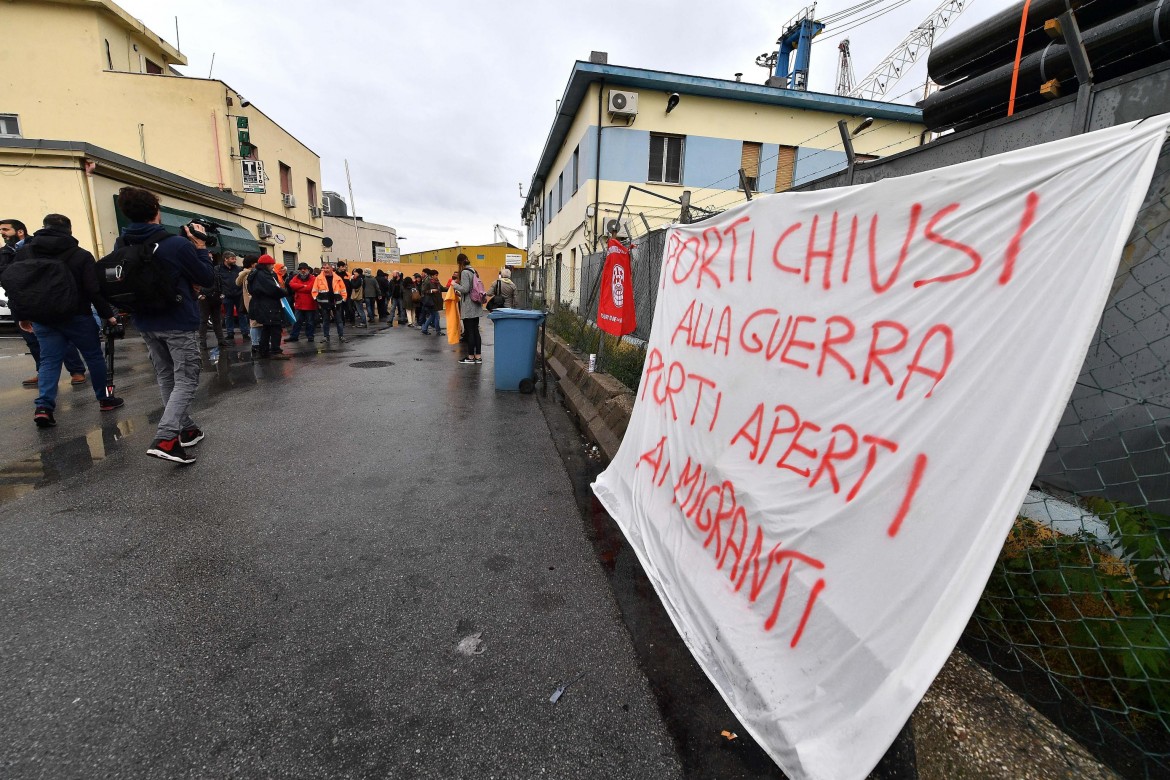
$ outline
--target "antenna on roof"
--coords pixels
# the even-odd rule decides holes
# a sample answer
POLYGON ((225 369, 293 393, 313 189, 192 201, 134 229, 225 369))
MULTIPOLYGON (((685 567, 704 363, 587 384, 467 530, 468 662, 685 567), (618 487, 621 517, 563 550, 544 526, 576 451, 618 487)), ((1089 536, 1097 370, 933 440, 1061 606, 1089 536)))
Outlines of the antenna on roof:
POLYGON ((211 58, 211 63, 209 67, 208 79, 212 79, 212 72, 214 67, 215 55, 214 51, 211 58))

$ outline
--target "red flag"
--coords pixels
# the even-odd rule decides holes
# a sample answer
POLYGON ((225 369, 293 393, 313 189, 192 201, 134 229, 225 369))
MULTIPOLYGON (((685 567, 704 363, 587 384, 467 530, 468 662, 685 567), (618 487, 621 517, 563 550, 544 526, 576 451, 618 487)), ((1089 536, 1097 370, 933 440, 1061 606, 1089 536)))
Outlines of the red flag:
POLYGON ((636 327, 636 314, 632 283, 630 253, 616 238, 610 238, 607 246, 606 259, 601 278, 597 320, 599 329, 616 336, 622 336, 633 332, 636 327))

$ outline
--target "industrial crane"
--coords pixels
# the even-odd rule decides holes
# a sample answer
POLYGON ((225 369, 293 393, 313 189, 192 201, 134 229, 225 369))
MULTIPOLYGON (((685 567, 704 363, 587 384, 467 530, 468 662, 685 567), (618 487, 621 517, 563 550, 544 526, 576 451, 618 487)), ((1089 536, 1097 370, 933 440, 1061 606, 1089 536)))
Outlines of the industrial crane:
MULTIPOLYGON (((929 15, 920 25, 910 32, 900 45, 867 76, 846 94, 851 97, 873 100, 882 100, 913 65, 928 55, 937 36, 947 29, 962 12, 972 4, 975 0, 946 0, 929 15)), ((841 60, 842 67, 848 64, 852 76, 848 50, 848 41, 844 41, 841 60)), ((838 79, 838 94, 842 94, 839 89, 845 74, 841 73, 838 79)))
POLYGON ((493 240, 497 240, 504 243, 511 243, 506 237, 505 232, 514 234, 517 238, 517 242, 514 246, 524 246, 524 234, 519 230, 503 226, 499 224, 494 224, 494 231, 493 240))
POLYGON ((850 51, 850 41, 847 37, 839 43, 839 62, 836 94, 840 96, 848 96, 853 90, 856 81, 850 51))

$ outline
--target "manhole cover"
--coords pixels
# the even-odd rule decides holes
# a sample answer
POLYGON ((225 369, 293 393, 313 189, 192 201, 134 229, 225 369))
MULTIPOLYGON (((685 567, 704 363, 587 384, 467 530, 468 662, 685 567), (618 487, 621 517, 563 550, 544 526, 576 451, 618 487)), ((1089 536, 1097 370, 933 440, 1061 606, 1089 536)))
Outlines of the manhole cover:
POLYGON ((349 367, 360 368, 380 368, 393 366, 395 364, 390 361, 378 360, 368 360, 351 363, 349 367))

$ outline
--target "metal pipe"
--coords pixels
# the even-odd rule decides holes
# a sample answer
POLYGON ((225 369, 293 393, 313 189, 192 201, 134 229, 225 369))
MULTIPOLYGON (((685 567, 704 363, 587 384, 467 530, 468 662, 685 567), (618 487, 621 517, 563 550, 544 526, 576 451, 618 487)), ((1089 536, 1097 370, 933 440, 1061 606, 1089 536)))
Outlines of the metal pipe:
MULTIPOLYGON (((1108 80, 1170 59, 1170 13, 1159 13, 1159 4, 1154 2, 1084 31, 1083 40, 1097 81, 1108 80)), ((931 95, 923 104, 923 121, 930 130, 938 131, 954 127, 969 127, 1004 116, 1008 102, 1013 65, 1009 63, 990 72, 964 80, 931 95)), ((1044 49, 1025 57, 1020 64, 1017 111, 1045 103, 1041 88, 1055 80, 1066 94, 1075 91, 1080 85, 1077 80, 1073 58, 1066 43, 1052 42, 1044 49)))
MULTIPOLYGON (((1020 2, 988 19, 974 28, 936 45, 928 57, 928 70, 931 80, 941 85, 949 85, 965 77, 976 76, 1013 61, 1019 39, 1019 28, 1024 3, 1020 2)), ((1079 25, 1083 31, 1128 12, 1139 6, 1148 4, 1151 0, 1032 0, 1024 40, 1024 56, 1029 55, 1046 47, 1052 40, 1045 31, 1045 23, 1072 9, 1076 12, 1079 25)))

